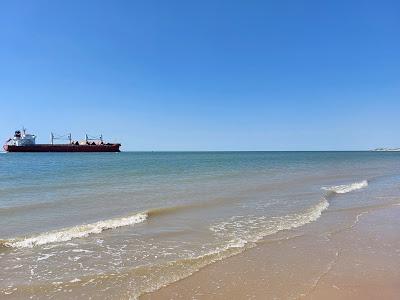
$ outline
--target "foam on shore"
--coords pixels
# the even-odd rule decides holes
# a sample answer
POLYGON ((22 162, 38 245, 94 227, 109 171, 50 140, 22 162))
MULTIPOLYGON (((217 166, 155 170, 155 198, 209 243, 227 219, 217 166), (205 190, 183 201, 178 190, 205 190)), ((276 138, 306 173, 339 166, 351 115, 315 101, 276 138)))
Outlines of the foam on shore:
POLYGON ((317 220, 321 216, 322 212, 328 208, 329 204, 327 200, 323 198, 320 202, 301 212, 272 218, 249 216, 244 216, 234 217, 227 221, 212 225, 209 229, 223 242, 218 246, 209 249, 198 255, 189 255, 188 257, 159 264, 144 265, 118 272, 85 276, 80 277, 76 279, 69 280, 56 286, 57 289, 71 287, 76 285, 83 289, 93 292, 92 288, 98 290, 98 286, 106 286, 110 284, 117 285, 119 290, 129 290, 129 298, 133 300, 138 299, 144 294, 158 290, 162 287, 187 277, 198 271, 206 266, 216 262, 241 253, 247 249, 254 247, 256 243, 266 236, 271 235, 283 230, 288 230, 299 227, 317 220), (145 273, 149 276, 142 277, 145 273))
POLYGON ((343 194, 348 193, 353 191, 362 189, 368 186, 368 181, 366 180, 364 180, 360 182, 357 182, 345 185, 340 185, 328 187, 323 187, 322 189, 324 190, 333 192, 337 194, 343 194))
POLYGON ((0 245, 4 247, 21 248, 33 248, 31 247, 52 243, 68 241, 73 239, 86 237, 92 234, 98 234, 106 230, 127 226, 140 223, 146 220, 148 216, 144 211, 143 213, 139 213, 126 217, 104 220, 89 224, 85 224, 47 232, 37 235, 29 237, 9 239, 10 240, 1 240, 0 245))

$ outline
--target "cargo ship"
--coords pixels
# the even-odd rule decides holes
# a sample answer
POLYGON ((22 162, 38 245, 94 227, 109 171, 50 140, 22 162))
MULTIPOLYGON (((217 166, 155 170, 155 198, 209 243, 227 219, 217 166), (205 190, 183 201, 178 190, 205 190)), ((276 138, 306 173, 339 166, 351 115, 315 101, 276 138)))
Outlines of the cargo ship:
POLYGON ((12 138, 8 139, 2 148, 7 152, 120 152, 120 148, 121 144, 117 143, 104 143, 102 135, 95 137, 90 137, 85 133, 85 139, 81 141, 73 141, 71 134, 64 136, 56 136, 51 132, 51 140, 50 144, 36 144, 36 135, 27 133, 25 128, 21 131, 17 130, 12 138), (70 142, 62 144, 57 144, 53 142, 59 139, 66 139, 70 142))

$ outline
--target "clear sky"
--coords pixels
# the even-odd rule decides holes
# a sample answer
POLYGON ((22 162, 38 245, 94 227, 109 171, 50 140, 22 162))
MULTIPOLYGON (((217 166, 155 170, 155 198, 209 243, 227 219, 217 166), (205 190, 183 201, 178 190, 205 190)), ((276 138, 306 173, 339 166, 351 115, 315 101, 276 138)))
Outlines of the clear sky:
POLYGON ((51 131, 61 134, 71 132, 76 137, 83 137, 85 131, 92 135, 101 133, 111 141, 121 141, 124 150, 349 150, 366 149, 382 146, 400 146, 400 1, 232 1, 203 0, 199 1, 104 1, 0 0, 0 138, 6 140, 15 130, 24 126, 38 135, 38 142, 47 142, 51 131))

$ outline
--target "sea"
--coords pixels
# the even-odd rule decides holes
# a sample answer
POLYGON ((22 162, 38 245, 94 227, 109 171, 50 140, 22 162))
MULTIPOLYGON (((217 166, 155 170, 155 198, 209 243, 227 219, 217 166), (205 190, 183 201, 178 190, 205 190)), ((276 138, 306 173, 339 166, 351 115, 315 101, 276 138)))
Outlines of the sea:
MULTIPOLYGON (((331 211, 358 214, 362 211, 400 205, 400 152, 132 152, 108 153, 0 153, 0 299, 134 299, 185 278, 207 266, 257 246, 263 240, 278 234, 290 234, 294 229, 321 224, 331 211)), ((329 231, 340 229, 343 223, 330 218, 329 231)))

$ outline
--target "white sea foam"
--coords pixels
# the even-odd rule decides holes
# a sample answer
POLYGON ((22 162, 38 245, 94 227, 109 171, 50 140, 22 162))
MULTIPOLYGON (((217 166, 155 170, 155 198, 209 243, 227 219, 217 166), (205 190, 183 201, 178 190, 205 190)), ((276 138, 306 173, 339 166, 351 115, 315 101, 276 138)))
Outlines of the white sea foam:
POLYGON ((44 255, 37 258, 37 261, 46 260, 51 257, 55 255, 56 254, 44 254, 44 255))
POLYGON ((342 185, 327 187, 323 187, 322 189, 324 190, 331 191, 338 194, 343 194, 347 193, 364 188, 368 186, 368 182, 367 180, 363 180, 363 181, 350 184, 346 185, 342 185))
POLYGON ((154 291, 166 285, 186 277, 206 266, 217 261, 236 255, 251 247, 255 246, 257 241, 268 235, 276 233, 280 231, 295 228, 317 220, 321 215, 324 210, 328 208, 329 202, 324 198, 321 202, 299 214, 293 214, 280 217, 272 218, 249 216, 242 216, 232 217, 229 221, 216 224, 210 227, 210 230, 214 232, 218 238, 226 241, 222 245, 211 250, 199 256, 171 262, 164 265, 165 270, 165 274, 173 274, 173 276, 159 276, 159 280, 150 284, 149 286, 146 285, 133 292, 130 299, 134 300, 138 299, 144 293, 154 291))
POLYGON ((131 216, 99 221, 94 223, 75 226, 54 231, 44 233, 31 237, 10 239, 2 243, 9 247, 24 248, 31 248, 35 246, 58 242, 68 241, 73 239, 86 237, 92 234, 98 234, 106 230, 127 226, 143 222, 147 219, 147 213, 139 213, 131 216))
POLYGON ((210 228, 216 235, 222 238, 231 238, 228 248, 237 247, 243 247, 249 243, 254 243, 260 240, 266 236, 274 234, 280 231, 293 229, 315 221, 321 216, 322 212, 328 208, 329 202, 324 198, 321 202, 299 214, 292 214, 279 217, 271 217, 273 218, 251 216, 249 217, 242 216, 232 217, 229 221, 220 223, 212 226, 210 228))

